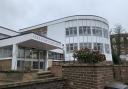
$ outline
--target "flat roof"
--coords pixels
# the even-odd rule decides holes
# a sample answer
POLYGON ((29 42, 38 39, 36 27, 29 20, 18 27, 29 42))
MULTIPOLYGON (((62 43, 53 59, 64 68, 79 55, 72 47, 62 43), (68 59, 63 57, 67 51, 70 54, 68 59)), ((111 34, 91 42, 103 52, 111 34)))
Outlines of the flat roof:
POLYGON ((15 31, 11 29, 1 26, 0 27, 1 28, 14 32, 19 33, 18 31, 15 31))
MULTIPOLYGON (((17 35, 11 36, 4 38, 0 39, 1 40, 2 40, 15 37, 24 35, 29 34, 33 33, 32 32, 30 33, 19 34, 17 35)), ((48 37, 44 36, 34 33, 32 34, 35 34, 39 36, 43 37, 56 42, 58 43, 62 43, 61 42, 54 40, 48 37)))
POLYGON ((15 44, 22 44, 26 43, 30 45, 25 45, 28 46, 36 44, 41 44, 39 45, 37 45, 41 47, 42 46, 44 45, 41 45, 43 43, 44 44, 51 45, 51 47, 55 47, 60 48, 62 47, 61 43, 50 38, 43 36, 37 35, 39 34, 32 33, 28 33, 26 34, 22 34, 18 35, 5 38, 1 39, 0 40, 0 44, 1 42, 0 47, 2 47, 7 46, 15 44))
MULTIPOLYGON (((54 23, 64 22, 64 21, 68 21, 68 18, 71 19, 72 17, 76 17, 77 18, 77 17, 82 17, 83 16, 84 17, 85 16, 85 17, 94 17, 94 18, 92 18, 92 19, 98 20, 103 22, 106 23, 108 25, 108 21, 104 18, 99 16, 96 16, 96 15, 73 15, 73 16, 67 16, 67 17, 64 17, 59 19, 53 20, 52 21, 48 21, 49 22, 41 23, 42 24, 34 25, 34 26, 26 27, 26 28, 20 29, 20 32, 28 31, 32 29, 36 29, 36 28, 43 27, 43 26, 47 26, 50 25, 52 23, 54 24, 54 23)), ((88 19, 86 18, 86 19, 88 19)), ((90 19, 91 19, 91 18, 90 19)))

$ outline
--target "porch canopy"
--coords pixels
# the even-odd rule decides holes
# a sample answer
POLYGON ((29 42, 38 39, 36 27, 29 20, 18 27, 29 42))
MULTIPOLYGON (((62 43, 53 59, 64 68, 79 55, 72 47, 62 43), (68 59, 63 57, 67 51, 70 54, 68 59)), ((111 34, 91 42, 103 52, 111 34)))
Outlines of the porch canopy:
POLYGON ((11 70, 17 70, 17 66, 18 54, 18 46, 19 46, 27 48, 32 48, 40 50, 46 50, 46 54, 45 65, 45 69, 49 68, 48 67, 48 61, 47 63, 48 59, 47 61, 48 57, 48 50, 61 49, 62 49, 62 46, 60 42, 54 40, 47 37, 38 35, 39 34, 32 33, 28 33, 26 34, 22 34, 14 36, 13 36, 6 38, 0 39, 0 48, 10 46, 12 46, 12 58, 10 59, 12 59, 11 63, 12 61, 11 66, 11 70))
POLYGON ((38 34, 33 33, 29 33, 27 34, 23 34, 10 37, 6 38, 0 39, 0 47, 8 46, 11 45, 16 44, 20 46, 31 48, 41 49, 46 50, 61 49, 62 49, 61 43, 50 38, 43 36, 38 35, 38 34))

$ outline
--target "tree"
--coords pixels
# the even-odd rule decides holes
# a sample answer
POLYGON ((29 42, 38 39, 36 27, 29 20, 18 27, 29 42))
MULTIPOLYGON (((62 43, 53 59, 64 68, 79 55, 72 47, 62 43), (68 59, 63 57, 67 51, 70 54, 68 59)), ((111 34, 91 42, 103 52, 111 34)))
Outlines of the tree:
MULTIPOLYGON (((115 50, 112 46, 112 52, 113 62, 119 63, 120 65, 121 61, 120 57, 121 51, 121 34, 122 34, 124 30, 122 26, 123 25, 117 24, 116 24, 114 29, 113 27, 113 32, 116 34, 114 35, 115 43, 114 45, 116 45, 116 49, 115 50)), ((112 41, 111 40, 111 42, 112 42, 112 41)))

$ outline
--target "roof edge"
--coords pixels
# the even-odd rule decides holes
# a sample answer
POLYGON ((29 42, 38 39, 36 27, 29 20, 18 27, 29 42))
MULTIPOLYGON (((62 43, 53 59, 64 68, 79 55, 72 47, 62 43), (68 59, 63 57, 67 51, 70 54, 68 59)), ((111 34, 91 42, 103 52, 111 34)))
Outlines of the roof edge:
POLYGON ((19 33, 18 31, 15 31, 11 29, 1 26, 0 27, 1 28, 14 32, 19 33))
POLYGON ((32 26, 20 29, 19 30, 21 31, 25 29, 27 29, 37 26, 48 23, 56 21, 67 18, 71 17, 80 16, 92 16, 97 17, 103 19, 107 22, 108 22, 108 20, 100 16, 94 15, 71 15, 73 16, 69 16, 63 17, 59 19, 49 21, 39 24, 32 26))

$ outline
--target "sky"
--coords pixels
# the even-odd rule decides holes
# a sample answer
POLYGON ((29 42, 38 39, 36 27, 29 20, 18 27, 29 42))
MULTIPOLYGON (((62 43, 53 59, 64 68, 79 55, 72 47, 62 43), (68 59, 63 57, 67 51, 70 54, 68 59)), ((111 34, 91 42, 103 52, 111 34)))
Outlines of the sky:
POLYGON ((43 23, 49 21, 50 21, 64 17, 68 16, 77 15, 95 15, 100 16, 105 18, 109 21, 110 29, 113 28, 114 28, 115 24, 121 24, 126 31, 128 30, 128 0, 0 0, 0 26, 3 26, 11 29, 17 31, 20 29, 43 23))

